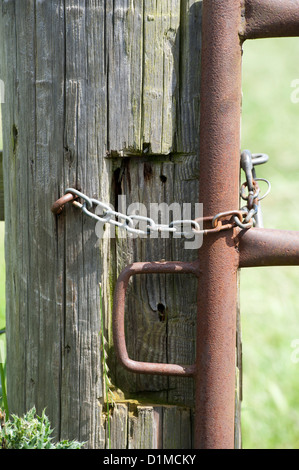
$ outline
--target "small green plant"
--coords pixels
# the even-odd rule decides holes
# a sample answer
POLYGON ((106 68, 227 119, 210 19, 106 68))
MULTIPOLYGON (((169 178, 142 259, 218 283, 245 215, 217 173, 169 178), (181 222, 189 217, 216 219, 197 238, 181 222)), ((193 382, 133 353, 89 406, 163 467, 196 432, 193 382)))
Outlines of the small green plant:
POLYGON ((0 416, 2 416, 0 434, 0 445, 2 449, 80 449, 85 444, 75 441, 71 441, 65 440, 57 443, 53 443, 51 435, 53 431, 51 428, 50 422, 44 411, 41 416, 37 416, 35 407, 34 407, 22 417, 12 415, 10 419, 5 422, 4 415, 0 409, 0 416))

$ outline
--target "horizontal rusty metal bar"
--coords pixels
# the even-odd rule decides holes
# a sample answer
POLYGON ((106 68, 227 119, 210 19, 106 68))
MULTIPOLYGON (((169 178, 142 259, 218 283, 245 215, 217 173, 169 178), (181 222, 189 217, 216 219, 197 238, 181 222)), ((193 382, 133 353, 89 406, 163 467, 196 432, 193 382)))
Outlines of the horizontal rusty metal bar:
POLYGON ((254 228, 249 230, 240 232, 234 240, 239 251, 239 266, 242 268, 248 267, 271 266, 276 266, 299 265, 299 232, 291 231, 268 229, 262 229, 254 228))
POLYGON ((240 35, 243 40, 249 39, 299 36, 299 0, 244 0, 242 11, 243 20, 240 35))
POLYGON ((195 369, 195 365, 184 365, 160 363, 152 363, 133 360, 129 358, 126 345, 125 332, 125 300, 126 292, 130 278, 134 275, 157 273, 192 274, 198 277, 200 274, 198 261, 192 263, 176 262, 145 262, 135 263, 125 268, 120 275, 116 284, 114 297, 113 314, 113 333, 115 353, 120 363, 128 370, 135 373, 151 374, 156 375, 166 375, 190 377, 194 375, 195 369))

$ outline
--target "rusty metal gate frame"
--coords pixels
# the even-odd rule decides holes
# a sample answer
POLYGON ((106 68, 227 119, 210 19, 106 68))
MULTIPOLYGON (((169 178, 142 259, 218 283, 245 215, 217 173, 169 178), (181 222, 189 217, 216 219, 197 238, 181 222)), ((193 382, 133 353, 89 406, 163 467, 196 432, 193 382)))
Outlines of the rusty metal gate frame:
MULTIPOLYGON (((206 237, 197 261, 193 263, 176 262, 136 263, 126 268, 121 274, 117 282, 114 300, 113 323, 114 345, 118 359, 126 369, 136 373, 187 376, 195 377, 195 418, 194 447, 198 449, 234 448, 234 442, 236 340, 237 278, 239 268, 262 266, 299 265, 299 232, 253 228, 246 230, 232 227, 230 231, 216 231, 212 236, 206 237), (125 293, 131 276, 149 273, 191 273, 198 277, 198 304, 196 346, 196 363, 192 365, 160 364, 137 362, 128 357, 125 340, 124 317, 125 293)), ((199 200, 203 205, 205 218, 239 206, 240 143, 242 47, 246 39, 299 36, 299 0, 203 0, 200 129, 200 155, 199 200)))

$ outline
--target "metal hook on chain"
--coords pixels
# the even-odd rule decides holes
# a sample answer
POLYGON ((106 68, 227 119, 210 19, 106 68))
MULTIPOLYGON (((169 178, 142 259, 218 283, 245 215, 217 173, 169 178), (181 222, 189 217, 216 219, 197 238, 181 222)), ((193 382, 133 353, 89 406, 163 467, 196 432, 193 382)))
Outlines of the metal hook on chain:
POLYGON ((241 167, 245 173, 246 177, 246 182, 242 184, 240 191, 241 198, 247 201, 248 214, 246 218, 247 222, 239 224, 239 221, 235 220, 236 223, 243 228, 248 222, 249 213, 254 219, 254 225, 258 227, 263 227, 262 215, 261 210, 260 201, 268 195, 271 189, 271 185, 269 181, 263 178, 257 178, 256 175, 255 166, 266 163, 269 159, 268 155, 261 153, 253 154, 248 150, 244 150, 241 154, 241 167), (268 189, 264 195, 260 197, 260 189, 257 181, 265 181, 268 185, 268 189), (248 196, 245 195, 245 188, 248 187, 248 196))

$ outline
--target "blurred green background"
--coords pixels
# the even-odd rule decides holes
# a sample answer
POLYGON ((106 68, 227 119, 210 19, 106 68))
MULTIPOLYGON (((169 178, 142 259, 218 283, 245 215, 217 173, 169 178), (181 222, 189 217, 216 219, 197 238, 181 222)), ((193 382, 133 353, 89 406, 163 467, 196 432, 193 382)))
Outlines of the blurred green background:
MULTIPOLYGON (((276 267, 268 268, 243 269, 241 273, 241 302, 244 381, 242 414, 243 448, 299 448, 299 365, 291 361, 294 350, 291 346, 293 340, 299 339, 299 267, 276 267)), ((272 185, 272 192, 262 203, 265 228, 274 228, 299 230, 297 203, 297 196, 299 189, 299 103, 294 103, 291 98, 296 89, 291 86, 294 80, 299 79, 299 38, 294 38, 249 41, 244 44, 243 67, 243 94, 242 149, 248 148, 254 152, 266 152, 270 158, 268 164, 256 168, 257 175, 269 179, 272 185)))
MULTIPOLYGON (((292 341, 299 339, 299 267, 278 267, 274 268, 243 269, 241 273, 241 303, 243 350, 243 395, 242 416, 243 448, 260 449, 299 448, 299 365, 291 361, 294 350, 291 346, 292 341)), ((271 161, 262 167, 257 167, 257 176, 269 179, 272 185, 272 191, 262 204, 265 228, 274 228, 299 230, 297 195, 299 191, 299 103, 292 102, 291 95, 296 91, 291 85, 295 79, 299 79, 299 38, 249 41, 244 44, 243 71, 243 96, 242 149, 248 148, 254 153, 263 152, 269 154, 271 161)), ((5 324, 4 267, 4 224, 0 222, 0 330, 5 324)), ((0 147, 3 142, 0 136, 0 147)))

